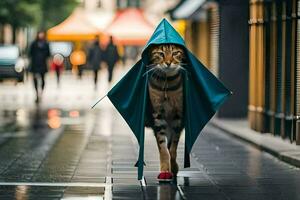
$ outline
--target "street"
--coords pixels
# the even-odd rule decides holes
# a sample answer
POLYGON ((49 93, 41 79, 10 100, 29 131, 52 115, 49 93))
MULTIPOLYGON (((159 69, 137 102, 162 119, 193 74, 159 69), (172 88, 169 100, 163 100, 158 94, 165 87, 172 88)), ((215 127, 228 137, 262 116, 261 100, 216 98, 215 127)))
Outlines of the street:
MULTIPOLYGON (((158 184, 156 178, 159 167, 158 152, 154 136, 150 130, 146 129, 145 172, 145 179, 141 182, 137 181, 137 171, 134 165, 138 155, 137 142, 125 122, 106 98, 94 109, 90 107, 108 91, 109 86, 106 81, 107 71, 101 71, 100 80, 98 90, 94 91, 91 74, 87 73, 79 80, 72 74, 63 74, 61 85, 57 88, 53 74, 49 74, 46 80, 46 86, 42 101, 39 105, 35 105, 33 85, 30 80, 23 84, 3 83, 0 87, 1 110, 0 123, 0 199, 132 199, 210 199, 215 200, 228 199, 272 199, 291 200, 300 199, 296 189, 300 187, 300 170, 244 142, 238 140, 209 124, 205 128, 194 146, 192 156, 192 168, 183 169, 183 136, 178 149, 178 157, 180 164, 180 171, 176 182, 169 184, 158 184)), ((127 71, 120 67, 116 70, 115 77, 120 77, 127 71)))

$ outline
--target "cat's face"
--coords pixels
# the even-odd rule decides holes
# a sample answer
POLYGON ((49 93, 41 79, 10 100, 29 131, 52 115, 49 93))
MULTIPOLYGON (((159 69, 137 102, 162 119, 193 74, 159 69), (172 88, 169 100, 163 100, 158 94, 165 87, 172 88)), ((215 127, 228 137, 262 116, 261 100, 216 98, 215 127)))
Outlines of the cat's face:
POLYGON ((184 52, 182 48, 176 45, 172 44, 165 44, 161 45, 153 46, 150 50, 150 58, 151 64, 154 64, 156 68, 157 67, 166 72, 170 71, 179 70, 184 58, 184 52))

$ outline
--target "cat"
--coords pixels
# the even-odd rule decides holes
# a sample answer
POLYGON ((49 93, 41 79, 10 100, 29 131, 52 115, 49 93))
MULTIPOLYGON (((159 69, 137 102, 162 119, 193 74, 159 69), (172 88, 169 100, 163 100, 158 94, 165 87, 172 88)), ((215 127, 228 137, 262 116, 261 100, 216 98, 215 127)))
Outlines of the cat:
POLYGON ((171 175, 177 176, 178 171, 178 165, 176 161, 177 152, 177 148, 181 132, 184 128, 183 117, 183 79, 181 71, 185 56, 184 50, 180 46, 172 44, 164 44, 160 45, 151 46, 149 53, 150 62, 149 66, 152 73, 149 73, 148 89, 151 107, 151 115, 150 113, 151 121, 150 126, 153 130, 156 138, 160 156, 160 173, 172 173, 171 175))

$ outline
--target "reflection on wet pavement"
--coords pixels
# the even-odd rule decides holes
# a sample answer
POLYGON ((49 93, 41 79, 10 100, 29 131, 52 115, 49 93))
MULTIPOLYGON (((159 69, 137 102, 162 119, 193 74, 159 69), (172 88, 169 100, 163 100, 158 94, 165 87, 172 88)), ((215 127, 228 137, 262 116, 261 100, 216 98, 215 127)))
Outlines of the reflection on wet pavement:
POLYGON ((96 109, 90 111, 90 107, 99 96, 103 96, 108 86, 105 82, 108 78, 101 78, 99 91, 95 92, 91 77, 85 77, 80 81, 75 77, 67 75, 62 80, 62 85, 60 89, 48 83, 42 101, 38 106, 34 105, 32 83, 21 84, 16 86, 6 85, 0 85, 0 159, 0 199, 102 199, 104 194, 104 188, 110 189, 109 178, 111 171, 111 145, 110 141, 111 129, 111 107, 107 105, 107 101, 96 109), (69 184, 77 183, 76 187, 69 184))
POLYGON ((177 188, 176 184, 175 186, 167 184, 162 184, 157 187, 157 199, 163 200, 174 199, 174 200, 181 199, 181 197, 177 189, 177 188))
POLYGON ((48 111, 48 121, 47 119, 48 123, 47 121, 49 127, 53 129, 57 129, 57 128, 61 127, 61 116, 60 118, 61 112, 57 109, 51 109, 49 110, 48 111))
POLYGON ((95 129, 94 125, 97 111, 86 114, 84 111, 70 110, 72 111, 64 111, 56 109, 42 110, 37 109, 33 111, 14 111, 4 111, 2 116, 7 119, 1 123, 0 141, 2 141, 0 148, 0 182, 5 183, 14 183, 15 186, 0 186, 0 199, 41 199, 75 199, 77 198, 84 199, 83 197, 90 199, 102 199, 104 192, 104 187, 70 187, 64 186, 56 187, 55 184, 51 186, 30 186, 31 183, 60 183, 76 182, 105 183, 106 167, 106 142, 101 135, 94 135, 95 129), (26 124, 19 115, 28 116, 26 124), (16 185, 18 183, 29 183, 29 185, 16 185), (22 130, 22 135, 18 134, 22 130), (16 120, 19 116, 20 120, 16 120))
POLYGON ((41 200, 52 200, 56 199, 71 200, 103 200, 104 187, 70 187, 64 186, 66 187, 60 186, 35 186, 19 185, 17 186, 0 186, 0 199, 5 199, 28 200, 32 199, 41 200))
POLYGON ((64 194, 62 200, 103 200, 102 194, 103 195, 104 193, 104 188, 94 187, 68 187, 64 192, 64 194))

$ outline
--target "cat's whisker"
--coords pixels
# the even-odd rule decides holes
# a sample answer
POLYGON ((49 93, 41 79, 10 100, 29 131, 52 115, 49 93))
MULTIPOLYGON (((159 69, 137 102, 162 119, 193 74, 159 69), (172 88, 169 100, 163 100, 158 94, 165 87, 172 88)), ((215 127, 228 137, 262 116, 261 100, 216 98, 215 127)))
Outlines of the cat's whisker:
POLYGON ((152 67, 158 65, 154 63, 155 64, 149 64, 145 66, 147 67, 152 67))
POLYGON ((148 73, 156 69, 158 67, 154 67, 146 71, 143 75, 143 76, 148 73))
POLYGON ((156 67, 154 67, 158 70, 154 70, 156 71, 152 72, 153 74, 156 73, 160 73, 160 75, 162 75, 166 76, 166 73, 161 66, 162 65, 156 65, 156 67))
POLYGON ((180 69, 186 71, 187 71, 184 67, 180 66, 179 67, 180 69))

